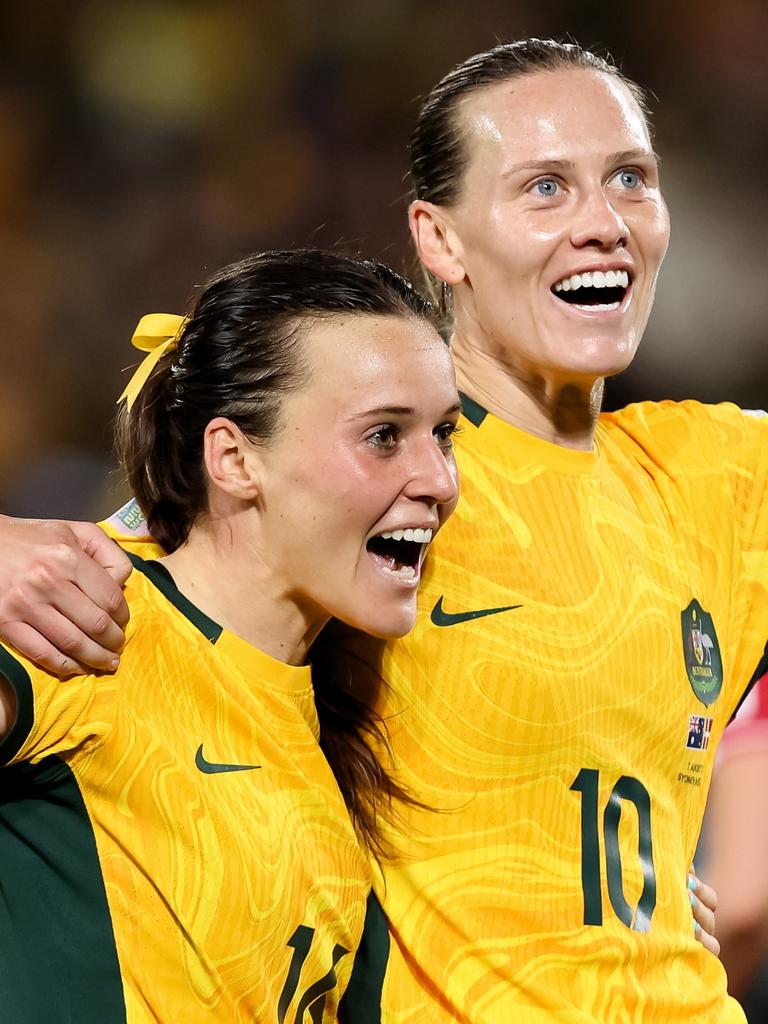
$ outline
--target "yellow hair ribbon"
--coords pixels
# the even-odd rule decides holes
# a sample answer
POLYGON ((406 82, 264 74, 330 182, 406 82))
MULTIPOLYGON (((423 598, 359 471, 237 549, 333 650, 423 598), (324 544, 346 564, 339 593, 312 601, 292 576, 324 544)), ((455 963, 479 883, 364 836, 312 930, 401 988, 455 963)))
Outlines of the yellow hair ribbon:
POLYGON ((175 347, 186 321, 184 317, 174 314, 155 313, 143 316, 136 327, 132 339, 133 346, 148 354, 137 368, 118 400, 118 404, 125 399, 129 411, 156 364, 165 352, 175 347))

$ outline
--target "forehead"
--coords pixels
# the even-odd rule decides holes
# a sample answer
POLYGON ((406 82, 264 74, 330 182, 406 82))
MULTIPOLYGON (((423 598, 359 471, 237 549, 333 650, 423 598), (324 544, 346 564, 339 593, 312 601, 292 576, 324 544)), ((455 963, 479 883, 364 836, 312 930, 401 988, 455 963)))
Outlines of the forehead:
POLYGON ((552 71, 537 71, 479 89, 464 100, 459 109, 459 125, 469 146, 470 163, 480 160, 521 162, 527 160, 578 160, 581 155, 594 155, 596 151, 610 153, 638 149, 652 150, 647 121, 636 100, 622 81, 608 74, 581 68, 569 68, 552 71))
POLYGON ((407 390, 416 391, 427 382, 443 383, 453 388, 452 360, 446 346, 430 323, 414 316, 351 314, 317 321, 309 327, 305 337, 305 349, 310 372, 307 386, 310 390, 323 391, 337 398, 341 395, 364 394, 371 391, 385 389, 390 393, 407 390))

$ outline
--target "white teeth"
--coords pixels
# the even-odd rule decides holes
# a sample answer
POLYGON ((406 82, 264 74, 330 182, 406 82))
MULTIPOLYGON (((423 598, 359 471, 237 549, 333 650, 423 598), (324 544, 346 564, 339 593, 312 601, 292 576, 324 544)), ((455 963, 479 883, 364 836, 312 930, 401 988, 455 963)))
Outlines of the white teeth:
POLYGON ((575 303, 573 304, 574 308, 590 312, 612 311, 618 309, 621 304, 618 302, 607 304, 579 304, 575 303))
POLYGON ((389 532, 384 532, 379 536, 383 539, 392 539, 397 541, 404 540, 422 544, 431 542, 433 534, 432 529, 412 528, 400 529, 389 532))
POLYGON ((556 283, 554 287, 555 292, 575 290, 581 287, 620 287, 627 288, 629 284, 629 276, 627 271, 622 270, 604 272, 600 271, 587 272, 572 275, 556 283))
POLYGON ((416 575, 416 570, 413 566, 405 565, 396 570, 391 569, 385 566, 383 567, 384 571, 393 576, 403 579, 413 579, 416 575))

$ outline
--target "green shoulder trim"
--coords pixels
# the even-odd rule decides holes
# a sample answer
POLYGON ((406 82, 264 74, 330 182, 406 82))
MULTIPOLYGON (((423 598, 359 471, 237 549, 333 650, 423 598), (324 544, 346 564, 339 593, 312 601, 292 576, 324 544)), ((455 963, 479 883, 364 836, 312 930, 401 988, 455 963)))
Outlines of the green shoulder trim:
POLYGON ((479 427, 488 414, 486 409, 463 393, 460 393, 460 397, 462 413, 474 426, 479 427))
POLYGON ((0 672, 10 684, 16 696, 17 708, 16 719, 8 734, 0 742, 0 765, 5 765, 13 759, 31 732, 34 721, 34 704, 32 683, 29 674, 23 665, 10 653, 0 645, 0 672))
POLYGON ((166 598, 172 604, 214 645, 223 632, 223 627, 208 616, 180 592, 172 576, 165 566, 156 561, 145 561, 136 554, 126 551, 126 553, 136 569, 146 576, 153 584, 166 598))
POLYGON ((387 920, 375 893, 371 891, 368 898, 362 937, 355 958, 348 986, 339 1005, 338 1024, 381 1024, 382 993, 390 949, 390 938, 387 920))

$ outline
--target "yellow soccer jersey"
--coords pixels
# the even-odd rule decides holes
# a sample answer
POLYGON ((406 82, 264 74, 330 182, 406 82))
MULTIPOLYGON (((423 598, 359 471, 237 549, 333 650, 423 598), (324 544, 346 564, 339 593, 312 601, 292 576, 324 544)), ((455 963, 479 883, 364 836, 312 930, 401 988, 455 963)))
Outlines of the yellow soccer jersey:
POLYGON ((18 1024, 76 1021, 80 1024, 177 1024, 253 1022, 304 1024, 336 1021, 365 923, 370 876, 333 775, 318 746, 318 727, 309 668, 281 664, 218 626, 180 595, 163 566, 133 557, 136 567, 125 589, 131 612, 128 642, 117 674, 60 681, 0 647, 0 668, 17 693, 17 722, 0 747, 0 935, 0 1001, 2 1019, 18 1024))
POLYGON ((384 648, 379 670, 392 688, 383 698, 399 780, 432 810, 404 810, 404 826, 392 837, 401 854, 376 885, 393 933, 381 1013, 384 1024, 614 1024, 720 1024, 745 1020, 739 1006, 727 997, 723 966, 695 940, 686 882, 703 815, 715 747, 764 656, 768 627, 768 425, 732 407, 666 403, 638 405, 601 418, 594 452, 565 450, 522 433, 468 401, 456 451, 463 484, 458 510, 433 543, 422 588, 418 622, 411 635, 384 648))

